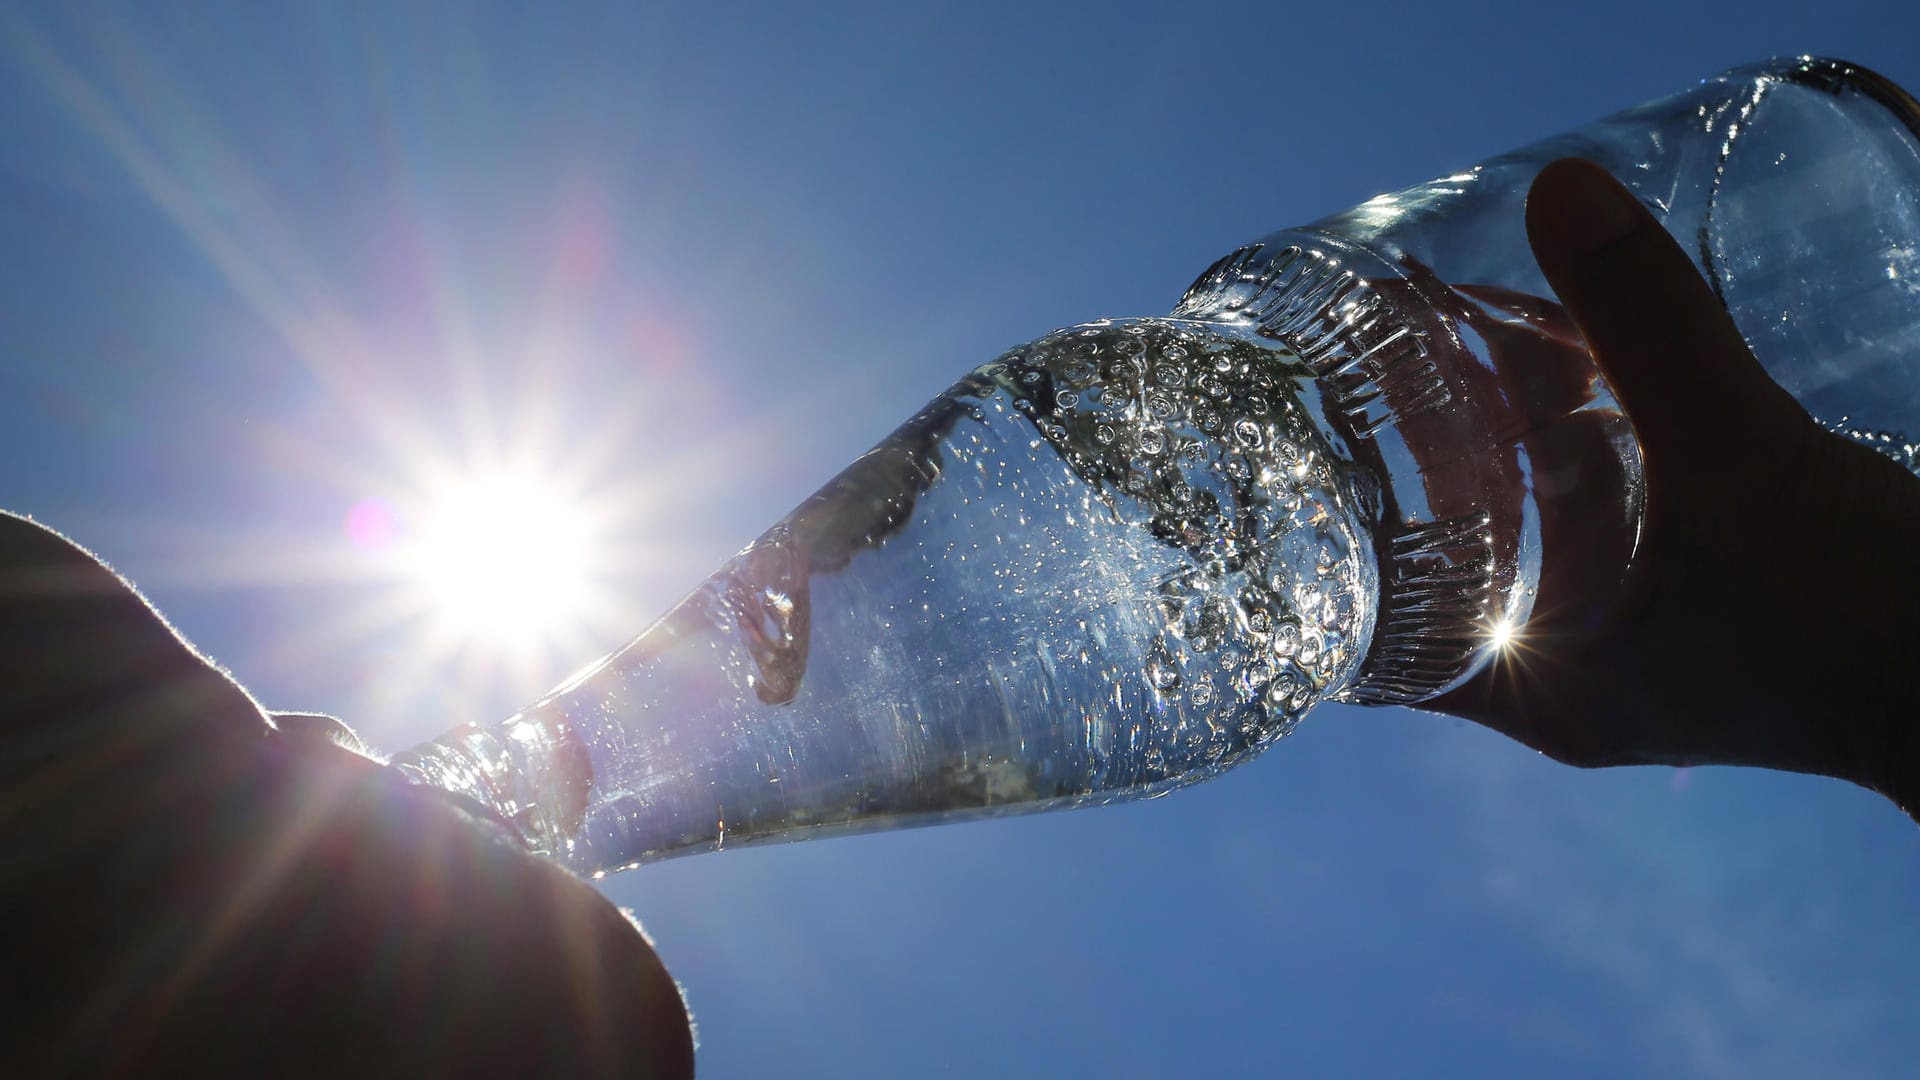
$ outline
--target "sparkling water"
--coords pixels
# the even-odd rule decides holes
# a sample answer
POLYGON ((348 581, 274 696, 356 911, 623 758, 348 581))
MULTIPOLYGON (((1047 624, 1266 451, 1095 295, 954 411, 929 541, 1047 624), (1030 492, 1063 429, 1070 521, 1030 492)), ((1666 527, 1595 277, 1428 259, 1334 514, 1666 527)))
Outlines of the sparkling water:
POLYGON ((1073 327, 1013 351, 970 374, 756 541, 622 652, 497 728, 466 727, 396 762, 403 770, 496 807, 537 845, 588 871, 749 841, 1095 803, 1158 793, 1215 774, 1288 733, 1307 709, 1347 686, 1369 645, 1379 578, 1370 534, 1379 492, 1320 419, 1317 386, 1295 355, 1210 323, 1141 320, 1073 327))

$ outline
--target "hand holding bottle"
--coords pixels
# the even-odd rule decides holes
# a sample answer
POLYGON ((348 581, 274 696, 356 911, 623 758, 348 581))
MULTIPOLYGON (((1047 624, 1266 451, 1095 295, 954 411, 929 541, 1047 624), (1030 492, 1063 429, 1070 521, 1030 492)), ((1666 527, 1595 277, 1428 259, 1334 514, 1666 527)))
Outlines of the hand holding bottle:
POLYGON ((1543 171, 1528 197, 1527 230, 1539 263, 1584 335, 1634 426, 1645 456, 1647 518, 1632 571, 1610 615, 1595 621, 1591 604, 1563 602, 1583 589, 1574 583, 1544 579, 1534 618, 1500 663, 1428 706, 1485 724, 1563 762, 1587 767, 1622 764, 1743 764, 1836 776, 1881 791, 1912 812, 1920 784, 1913 727, 1920 714, 1920 687, 1906 663, 1920 588, 1912 553, 1920 532, 1920 479, 1866 447, 1824 429, 1764 373, 1708 286, 1671 238, 1628 192, 1590 162, 1558 161, 1543 171))

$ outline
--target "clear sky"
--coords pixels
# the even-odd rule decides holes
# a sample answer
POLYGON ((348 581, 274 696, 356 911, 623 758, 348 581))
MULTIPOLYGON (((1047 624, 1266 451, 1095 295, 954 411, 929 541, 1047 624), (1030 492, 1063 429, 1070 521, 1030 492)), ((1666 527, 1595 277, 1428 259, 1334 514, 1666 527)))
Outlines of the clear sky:
MULTIPOLYGON (((393 749, 463 720, 500 718, 629 634, 966 368, 1062 323, 1165 311, 1200 268, 1238 244, 1775 53, 1827 52, 1920 88, 1920 10, 1911 1, 1408 4, 994 5, 523 5, 13 5, 0 14, 0 505, 34 514, 99 550, 270 706, 332 710, 393 749), (471 527, 531 551, 563 532, 593 551, 585 600, 543 615, 543 633, 505 637, 394 559, 394 539, 467 480, 507 470, 561 505, 471 527)), ((688 858, 608 880, 607 893, 640 914, 692 999, 709 1076, 1899 1076, 1920 1056, 1920 834, 1887 803, 1835 782, 1722 769, 1572 772, 1463 723, 1405 711, 1325 707, 1267 756, 1216 782, 1147 805, 688 858)))

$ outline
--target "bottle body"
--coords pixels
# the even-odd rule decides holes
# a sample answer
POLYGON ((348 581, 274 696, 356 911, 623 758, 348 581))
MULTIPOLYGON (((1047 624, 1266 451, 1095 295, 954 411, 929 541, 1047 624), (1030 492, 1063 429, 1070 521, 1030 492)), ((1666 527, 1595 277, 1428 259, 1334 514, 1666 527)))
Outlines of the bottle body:
POLYGON ((965 378, 770 530, 625 650, 498 728, 468 728, 400 760, 403 769, 498 808, 539 846, 588 871, 730 844, 1145 796, 1214 774, 1286 733, 1315 702, 1344 690, 1368 645, 1375 605, 1374 480, 1324 424, 1315 379, 1295 358, 1261 338, 1207 324, 1152 319, 1074 327, 1015 350, 965 378))
POLYGON ((1820 417, 1914 464, 1906 438, 1920 394, 1920 110, 1898 89, 1847 65, 1799 59, 1730 72, 1688 93, 1233 252, 1202 275, 1169 318, 1091 324, 1053 333, 970 374, 734 559, 638 639, 523 712, 494 727, 465 726, 395 759, 396 769, 494 808, 534 845, 589 873, 722 846, 1150 796, 1218 773, 1284 735, 1319 700, 1416 703, 1469 679, 1525 624, 1545 583, 1598 616, 1634 557, 1643 488, 1632 430, 1534 264, 1524 238, 1524 192, 1541 165, 1569 154, 1594 158, 1627 181, 1695 254, 1768 370, 1820 417))

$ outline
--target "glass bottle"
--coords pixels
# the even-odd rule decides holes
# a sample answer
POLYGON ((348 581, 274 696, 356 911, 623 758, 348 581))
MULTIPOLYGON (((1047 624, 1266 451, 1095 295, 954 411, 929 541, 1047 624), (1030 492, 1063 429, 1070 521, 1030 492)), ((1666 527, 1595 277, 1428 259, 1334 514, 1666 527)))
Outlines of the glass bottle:
POLYGON ((1896 85, 1851 64, 1803 57, 1734 69, 1681 94, 1231 252, 1201 275, 1169 317, 1104 321, 1054 332, 970 373, 726 565, 638 638, 514 717, 493 726, 466 725, 394 759, 399 771, 492 807, 536 847, 587 873, 737 844, 1101 803, 1162 793, 1220 772, 1286 735, 1319 700, 1415 704, 1470 679, 1528 618, 1544 566, 1577 562, 1614 581, 1629 567, 1642 511, 1639 454, 1631 429, 1532 259, 1523 231, 1524 193, 1542 165, 1567 155, 1594 159, 1628 184, 1690 251, 1770 374, 1827 423, 1913 465, 1920 450, 1900 433, 1920 412, 1920 191, 1920 106, 1896 85))

